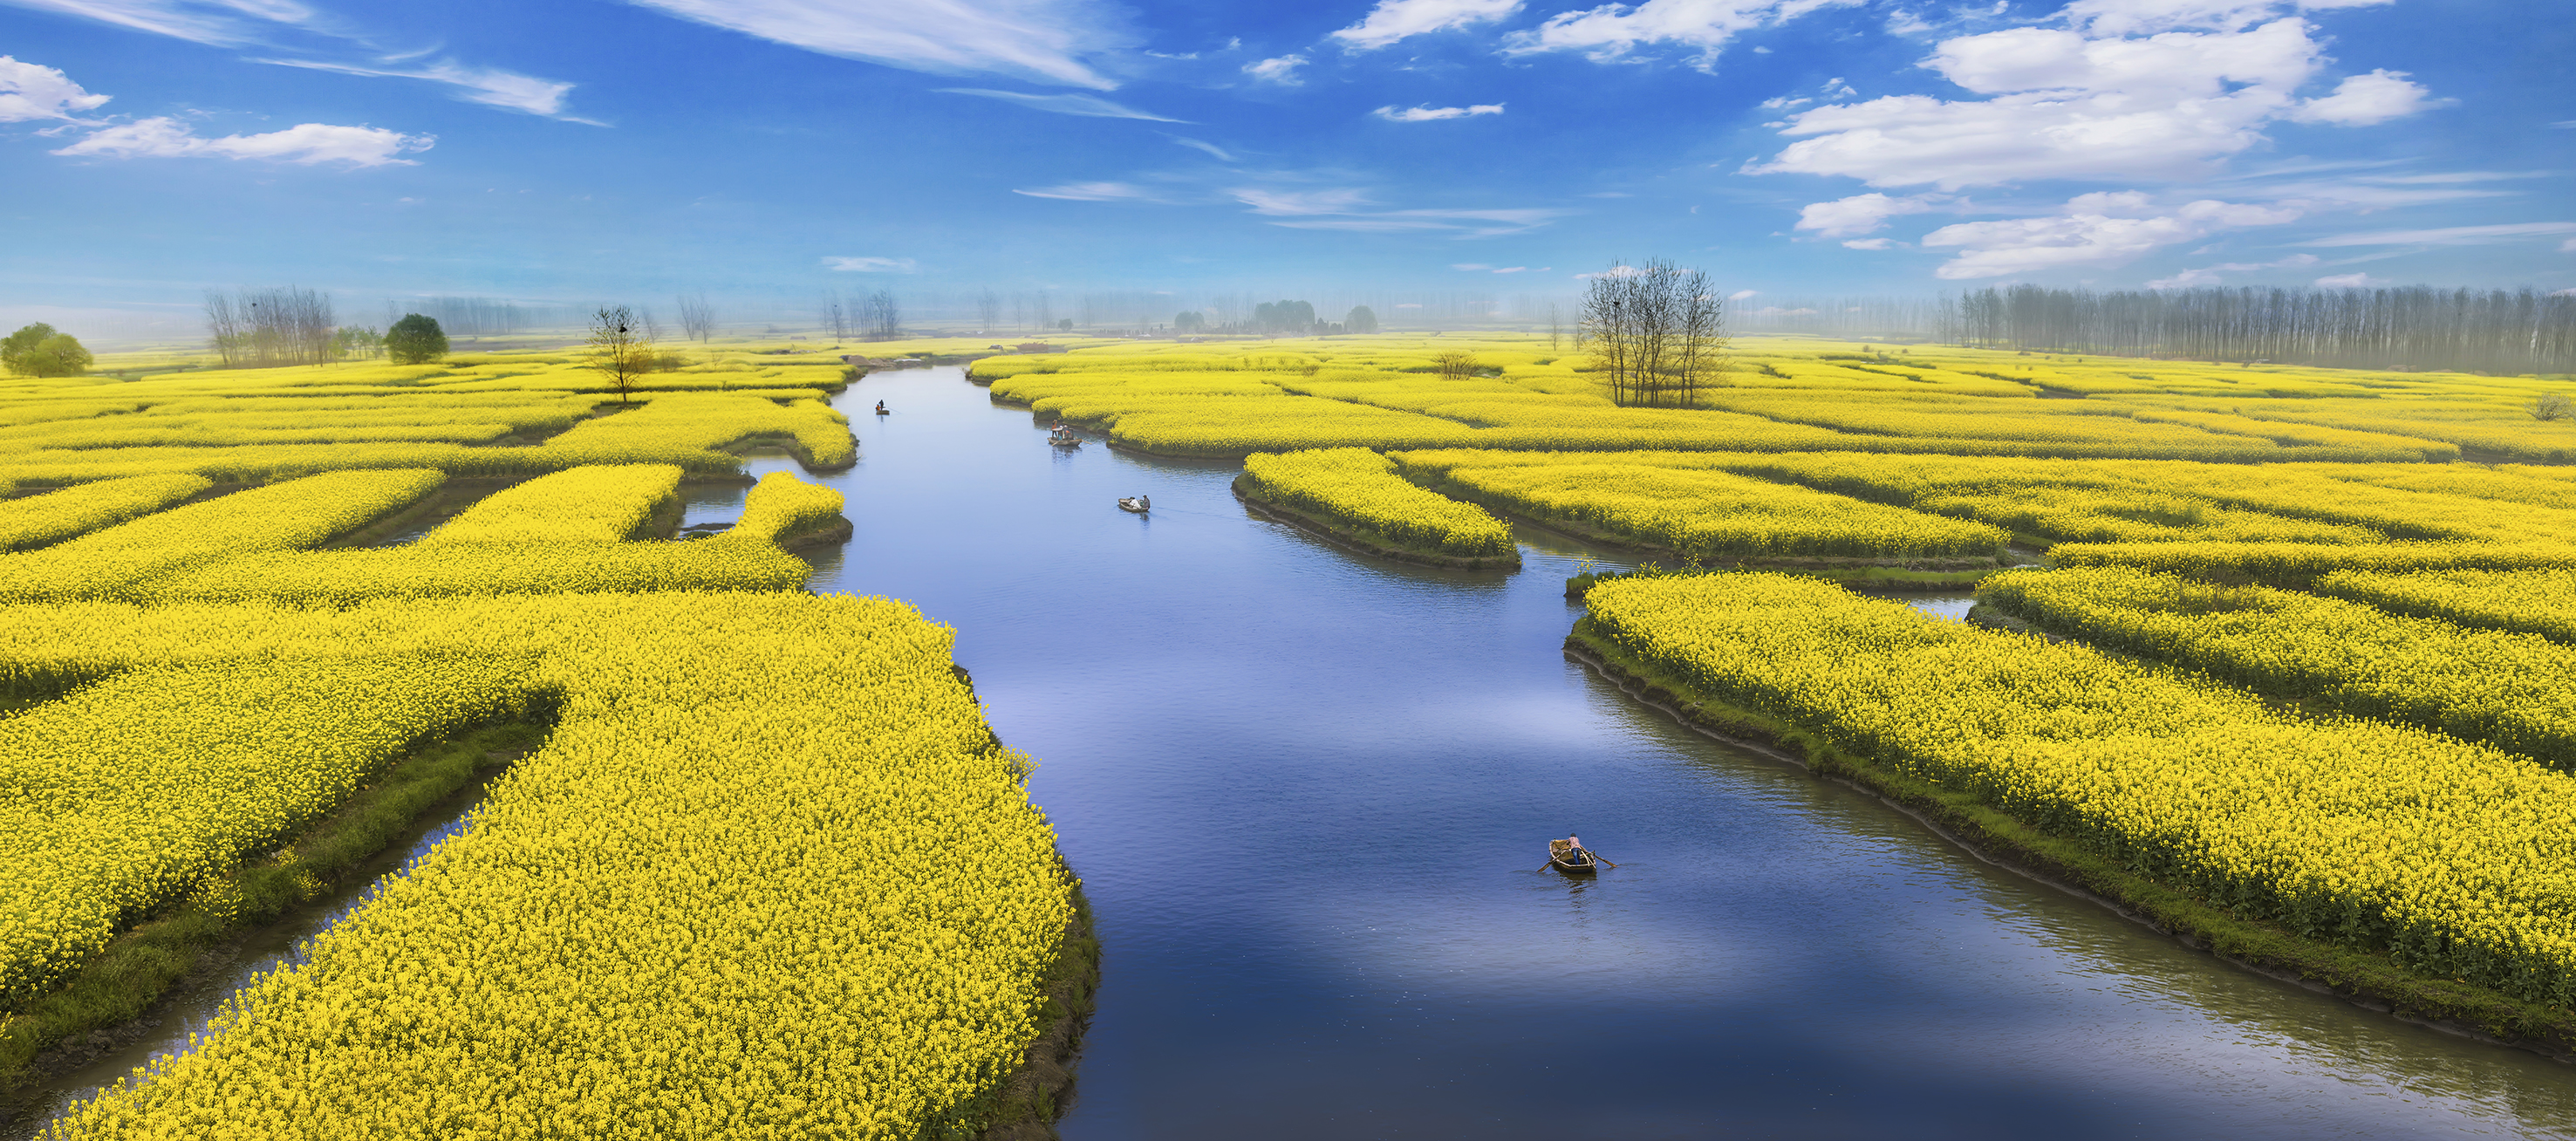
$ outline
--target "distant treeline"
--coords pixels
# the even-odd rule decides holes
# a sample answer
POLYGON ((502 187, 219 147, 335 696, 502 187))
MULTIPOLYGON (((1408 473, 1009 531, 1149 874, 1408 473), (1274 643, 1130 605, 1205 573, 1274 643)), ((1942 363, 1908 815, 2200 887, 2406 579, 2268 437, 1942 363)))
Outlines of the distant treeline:
POLYGON ((2462 371, 2503 374, 2576 372, 2576 296, 2542 294, 2534 290, 2445 290, 2427 286, 2371 289, 2259 288, 2097 292, 2025 285, 1966 293, 1942 305, 1933 332, 1939 340, 1972 347, 2221 361, 2260 361, 2333 367, 2462 371))
POLYGON ((481 296, 429 296, 387 301, 385 319, 388 327, 405 314, 416 313, 431 317, 451 336, 473 337, 504 336, 530 332, 581 327, 589 314, 577 305, 525 304, 481 296))

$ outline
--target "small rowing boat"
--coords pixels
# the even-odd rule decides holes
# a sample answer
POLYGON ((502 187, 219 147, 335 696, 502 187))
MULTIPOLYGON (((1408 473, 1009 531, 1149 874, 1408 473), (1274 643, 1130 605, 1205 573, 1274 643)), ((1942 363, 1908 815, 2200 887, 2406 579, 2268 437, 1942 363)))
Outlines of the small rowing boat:
POLYGON ((1549 857, 1551 865, 1561 872, 1572 874, 1595 874, 1598 870, 1598 864, 1588 851, 1574 848, 1570 841, 1563 839, 1549 840, 1549 857))
POLYGON ((1132 497, 1123 497, 1118 500, 1118 504, 1121 509, 1133 513, 1144 514, 1150 512, 1150 500, 1148 496, 1139 495, 1132 497))

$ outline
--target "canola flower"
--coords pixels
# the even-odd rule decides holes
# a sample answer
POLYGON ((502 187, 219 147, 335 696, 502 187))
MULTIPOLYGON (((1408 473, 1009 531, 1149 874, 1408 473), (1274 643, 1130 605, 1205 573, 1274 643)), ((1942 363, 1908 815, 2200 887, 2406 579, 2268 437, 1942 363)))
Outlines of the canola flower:
POLYGON ((2443 620, 2461 625, 2534 634, 2563 643, 2576 644, 2576 570, 2525 571, 2452 570, 2399 573, 2341 570, 2325 575, 2314 584, 2317 592, 2362 603, 2393 613, 2443 620))
POLYGON ((275 659, 135 668, 0 722, 0 851, 0 1000, 1 1008, 54 982, 97 952, 120 927, 327 812, 411 742, 515 711, 527 701, 517 666, 506 658, 397 655, 275 659))
POLYGON ((2366 721, 2302 721, 2274 712, 2254 697, 2205 680, 2127 663, 2086 647, 1942 622, 1900 604, 1858 597, 1829 584, 1776 575, 1723 573, 1614 580, 1592 588, 1585 630, 1707 694, 1812 732, 1836 748, 1972 794, 2019 819, 2082 843, 2220 905, 2313 937, 2374 951, 2427 976, 2464 979, 2539 1003, 2576 1004, 2576 780, 2518 756, 2414 728, 2366 721))
POLYGON ((102 481, 10 501, 4 517, 0 517, 0 552, 16 551, 49 544, 157 511, 209 489, 213 483, 199 476, 179 474, 102 481))
POLYGON ((781 591, 798 589, 811 574, 812 566, 776 546, 778 540, 839 520, 844 497, 835 489, 805 483, 787 472, 770 473, 747 494, 742 522, 712 539, 616 542, 608 536, 642 528, 656 497, 677 484, 676 468, 584 468, 519 485, 488 498, 413 545, 365 549, 257 552, 204 561, 180 571, 137 580, 109 596, 153 603, 268 601, 300 606, 344 606, 367 599, 525 593, 635 593, 683 590, 781 591), (563 536, 549 539, 550 524, 559 525, 563 536))
POLYGON ((312 546, 358 528, 431 492, 446 478, 436 470, 340 471, 240 492, 150 515, 43 549, 0 556, 0 602, 34 602, 110 596, 142 581, 237 552, 280 551, 312 546))
POLYGON ((1245 470, 1253 491, 1261 497, 1327 517, 1403 545, 1424 547, 1459 556, 1506 555, 1516 550, 1509 526, 1480 507, 1428 491, 1397 476, 1392 461, 1365 449, 1330 449, 1247 456, 1245 470))
POLYGON ((2258 587, 2222 587, 2121 567, 2012 572, 1986 579, 1978 596, 2008 613, 2096 644, 2188 667, 2257 690, 2325 701, 2347 714, 2415 724, 2524 755, 2559 768, 2576 767, 2576 649, 2533 634, 2464 627, 2440 620, 2392 614, 2352 601, 2258 587))
POLYGON ((1445 484, 1470 497, 1530 515, 1581 521, 1640 542, 1666 547, 1700 563, 1739 558, 1856 557, 1865 558, 1994 557, 2010 536, 1996 527, 1934 516, 1832 494, 1719 472, 1619 464, 1614 457, 1572 456, 1555 463, 1445 469, 1445 484))
POLYGON ((157 1138, 920 1137, 1015 1067, 1034 1032, 1040 987, 1071 910, 1051 831, 1021 786, 1028 759, 1000 747, 950 663, 951 633, 890 600, 795 594, 671 593, 617 599, 525 596, 363 604, 342 610, 187 605, 150 609, 100 603, 0 610, 0 666, 21 677, 84 678, 141 665, 392 653, 527 660, 526 683, 561 695, 561 723, 543 749, 515 764, 461 830, 307 949, 306 961, 262 977, 238 994, 199 1045, 79 1107, 51 1134, 58 1139, 157 1138))
POLYGON ((424 545, 503 542, 614 542, 641 537, 657 508, 674 498, 683 472, 677 465, 590 465, 531 480, 490 495, 419 540, 424 545))

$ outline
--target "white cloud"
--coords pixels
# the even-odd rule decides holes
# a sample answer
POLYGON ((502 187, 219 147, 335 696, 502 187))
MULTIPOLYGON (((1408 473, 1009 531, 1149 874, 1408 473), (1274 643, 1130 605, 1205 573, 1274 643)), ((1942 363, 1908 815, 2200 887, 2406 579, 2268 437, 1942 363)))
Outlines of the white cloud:
POLYGON ((1759 291, 1751 289, 1743 289, 1729 295, 1728 300, 1745 300, 1757 296, 1759 291))
POLYGON ((1258 61, 1244 66, 1243 71, 1257 80, 1291 86, 1300 85, 1303 80, 1296 75, 1296 69, 1310 62, 1303 54, 1290 54, 1258 61))
POLYGON ((1520 11, 1522 0, 1382 0, 1358 23, 1330 34, 1351 50, 1368 50, 1383 47, 1408 37, 1503 19, 1520 11))
POLYGON ((2207 267, 2186 269, 2166 278, 2151 280, 2145 283, 2148 289, 2156 290, 2220 285, 2226 273, 2250 272, 2281 268, 2298 268, 2317 264, 2320 259, 2313 255, 2297 254, 2274 262, 2264 263, 2223 263, 2207 267))
POLYGON ((554 81, 493 69, 472 67, 449 60, 418 68, 384 68, 295 59, 263 59, 256 62, 360 76, 421 79, 457 87, 457 99, 541 116, 599 125, 594 121, 565 114, 564 99, 576 84, 554 81))
POLYGON ((833 271, 875 273, 913 273, 917 267, 916 260, 907 258, 861 257, 844 257, 828 256, 822 259, 828 269, 833 271))
POLYGON ((2571 238, 2562 243, 2559 248, 2559 252, 2566 253, 2576 253, 2576 238, 2571 238))
POLYGON ((2388 280, 2376 278, 2364 272, 2356 272, 2348 274, 2323 276, 2314 280, 2315 286, 2322 288, 2363 288, 2384 286, 2392 283, 2388 280))
POLYGON ((1044 83, 1107 90, 1118 86, 1082 59, 1124 46, 1119 23, 1106 9, 1081 0, 906 0, 902 3, 851 3, 846 0, 630 0, 665 13, 820 53, 938 74, 998 74, 1044 83))
POLYGON ((971 95, 1015 103, 1035 109, 1076 116, 1132 119, 1159 122, 1188 122, 1128 107, 1098 96, 1078 93, 1037 94, 988 89, 962 88, 939 88, 939 92, 971 95))
POLYGON ((50 152, 57 155, 124 159, 154 157, 216 157, 313 165, 336 161, 356 167, 415 164, 398 155, 430 149, 433 136, 404 134, 377 128, 310 123, 264 134, 207 138, 195 135, 190 127, 168 117, 154 117, 95 131, 75 143, 50 152))
POLYGON ((1883 228, 1890 217, 1924 212, 1933 208, 1932 195, 1893 197, 1873 192, 1828 202, 1813 203, 1804 207, 1794 229, 1815 231, 1820 238, 1843 238, 1866 234, 1883 228))
POLYGON ((2327 62, 2310 24, 2294 16, 2241 25, 2278 7, 2267 3, 2195 3, 2188 0, 2081 0, 2065 12, 2076 29, 2019 27, 1943 40, 1923 64, 1982 100, 1909 95, 1814 107, 1791 115, 1779 130, 1798 141, 1750 171, 1848 176, 1880 188, 1931 184, 1945 190, 2039 179, 2160 180, 2205 176, 2218 161, 2262 145, 2266 124, 2285 119, 2360 126, 2429 106, 2425 90, 2392 72, 2350 77, 2332 94, 2301 102, 2295 95, 2327 62))
POLYGON ((1844 247, 1856 250, 1873 251, 1882 251, 1892 248, 1897 244, 1894 239, 1882 237, 1878 238, 1848 240, 1841 243, 1844 247))
POLYGON ((59 69, 20 61, 0 54, 0 123, 55 119, 82 122, 74 113, 93 110, 110 100, 112 96, 89 93, 59 69))
POLYGON ((2057 216, 1946 225, 1921 239, 1926 248, 1957 248, 1963 251, 1935 271, 1944 280, 1989 278, 2055 268, 2120 265, 2158 248, 2199 239, 2226 229, 2287 223, 2300 217, 2299 209, 2198 200, 2165 213, 2141 192, 2083 194, 2069 201, 2057 216))
POLYGON ((2576 233, 2576 222, 2536 222, 2427 229, 2375 231, 2337 235, 2302 243, 2314 247, 2334 247, 2376 245, 2463 245, 2486 244, 2518 238, 2576 233))
POLYGON ((1857 0, 1646 0, 1638 5, 1610 3, 1586 10, 1561 12, 1536 28, 1512 33, 1505 40, 1505 53, 1515 55, 1554 51, 1580 51, 1597 62, 1619 61, 1638 49, 1664 43, 1698 51, 1692 64, 1709 71, 1726 43, 1738 32, 1786 21, 1816 9, 1857 0))
POLYGON ((2405 78, 2409 73, 2380 70, 2344 78, 2331 95, 2301 101, 2289 117, 2296 121, 2351 126, 2371 125, 2422 111, 2445 101, 2428 100, 2429 90, 2405 78))
POLYGON ((1150 191, 1125 183, 1101 181, 1074 183, 1036 189, 1015 189, 1013 193, 1032 197, 1076 201, 1130 201, 1159 203, 1167 201, 1150 191))
POLYGON ((308 26, 320 22, 316 11, 287 0, 41 0, 5 0, 15 6, 79 17, 133 30, 148 32, 215 46, 240 46, 258 41, 261 28, 243 17, 292 26, 308 26))
POLYGON ((1934 25, 1922 19, 1915 14, 1902 9, 1897 9, 1886 23, 1886 29, 1890 34, 1902 36, 1919 34, 1933 30, 1934 25))
POLYGON ((1222 161, 1231 163, 1237 161, 1231 153, 1213 144, 1197 139, 1174 136, 1170 139, 1176 144, 1202 151, 1222 161))
POLYGON ((1541 227, 1567 212, 1553 209, 1429 209, 1375 210, 1364 192, 1347 188, 1310 191, 1286 191, 1247 187, 1225 192, 1252 209, 1252 213, 1276 219, 1269 224, 1288 228, 1380 233, 1430 233, 1456 238, 1480 238, 1520 233, 1541 227))
POLYGON ((1390 105, 1376 109, 1372 114, 1387 121, 1407 123, 1446 120, 1474 116, 1504 114, 1504 104, 1497 104, 1434 108, 1425 106, 1400 109, 1390 105))

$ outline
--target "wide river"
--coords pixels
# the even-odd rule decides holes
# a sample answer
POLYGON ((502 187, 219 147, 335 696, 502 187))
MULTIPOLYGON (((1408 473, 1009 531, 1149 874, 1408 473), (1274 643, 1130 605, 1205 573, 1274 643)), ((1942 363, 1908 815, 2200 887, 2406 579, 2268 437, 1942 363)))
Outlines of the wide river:
MULTIPOLYGON (((1049 448, 1029 412, 996 407, 954 367, 874 374, 839 398, 862 443, 858 467, 820 480, 845 491, 856 538, 817 560, 814 590, 893 595, 949 626, 998 733, 1041 763, 1030 784, 1096 908, 1106 972, 1063 1134, 1073 1141, 1233 1138, 2174 1137, 2576 1136, 2576 1070, 2531 1054, 2452 1037, 2241 970, 1964 852, 1878 800, 1688 731, 1561 655, 1578 608, 1561 597, 1580 547, 1525 530, 1521 572, 1446 572, 1368 560, 1247 514, 1227 488, 1238 467, 1049 448), (1589 883, 1542 870, 1545 840, 1574 831, 1619 866, 1589 883), (1151 518, 1119 512, 1115 498, 1150 493, 1151 518)), ((688 522, 733 518, 741 489, 696 492, 688 522)), ((182 1041, 238 977, 187 1002, 165 1031, 182 1041)), ((82 1075, 95 1082, 139 1061, 141 1046, 82 1075)))

